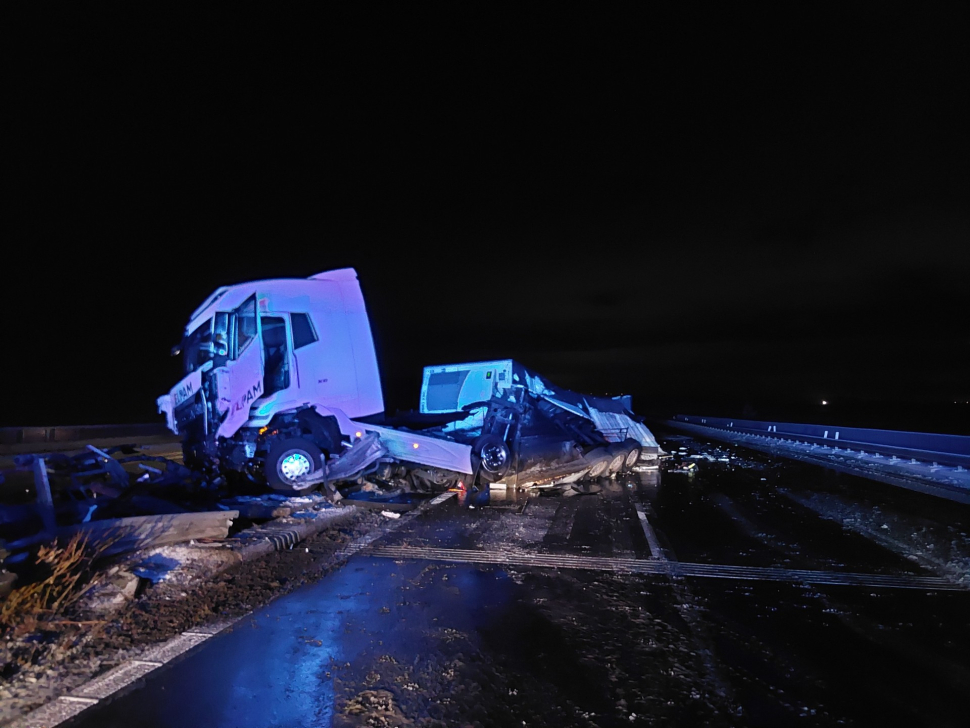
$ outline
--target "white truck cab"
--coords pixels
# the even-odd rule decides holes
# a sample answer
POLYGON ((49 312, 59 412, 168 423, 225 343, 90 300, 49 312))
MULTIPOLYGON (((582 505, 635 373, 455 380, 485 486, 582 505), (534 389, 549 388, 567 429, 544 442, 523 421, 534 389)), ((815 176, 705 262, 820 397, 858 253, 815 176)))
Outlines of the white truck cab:
POLYGON ((347 268, 320 273, 307 279, 269 279, 219 288, 191 316, 180 347, 185 369, 185 377, 157 402, 171 430, 182 437, 186 463, 209 471, 243 473, 251 479, 263 478, 275 490, 302 491, 343 478, 355 477, 378 462, 402 460, 464 474, 472 473, 470 448, 442 437, 431 438, 358 421, 384 412, 382 388, 369 321, 355 270, 347 268))

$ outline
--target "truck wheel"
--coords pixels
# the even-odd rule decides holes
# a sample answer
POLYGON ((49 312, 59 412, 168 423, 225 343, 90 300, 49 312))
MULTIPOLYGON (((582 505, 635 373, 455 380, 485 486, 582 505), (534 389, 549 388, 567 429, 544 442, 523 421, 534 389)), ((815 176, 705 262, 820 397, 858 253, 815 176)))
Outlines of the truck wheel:
POLYGON ((607 448, 610 455, 610 460, 607 471, 604 475, 614 475, 623 470, 628 453, 627 449, 620 444, 616 444, 607 448))
POLYGON ((291 495, 302 495, 315 489, 318 484, 303 487, 299 484, 299 480, 323 468, 323 453, 313 442, 300 438, 286 438, 273 443, 268 452, 264 467, 265 476, 268 484, 272 489, 291 495))
POLYGON ((629 438, 623 442, 630 448, 630 453, 626 460, 625 469, 629 470, 633 468, 639 460, 642 448, 639 442, 631 438, 629 438))
POLYGON ((614 457, 610 465, 610 470, 611 474, 615 474, 627 471, 639 456, 639 445, 625 440, 624 442, 611 444, 607 449, 614 457), (622 459, 618 464, 616 461, 616 455, 622 459))
POLYGON ((612 457, 608 451, 604 448, 597 448, 585 454, 583 459, 590 467, 585 477, 592 478, 597 478, 608 474, 608 470, 612 457))
POLYGON ((487 482, 495 482, 506 475, 511 465, 511 455, 508 445, 499 437, 495 435, 483 435, 474 442, 472 449, 473 454, 478 458, 480 464, 479 471, 480 477, 487 482))

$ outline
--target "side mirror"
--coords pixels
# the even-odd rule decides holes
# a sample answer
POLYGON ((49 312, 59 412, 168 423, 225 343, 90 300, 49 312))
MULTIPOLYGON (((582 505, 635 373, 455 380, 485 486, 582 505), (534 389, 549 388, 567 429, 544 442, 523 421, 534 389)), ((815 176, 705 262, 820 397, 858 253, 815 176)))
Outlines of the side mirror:
POLYGON ((210 344, 210 349, 213 354, 219 356, 228 356, 228 344, 226 336, 221 333, 217 333, 214 337, 212 344, 210 344))

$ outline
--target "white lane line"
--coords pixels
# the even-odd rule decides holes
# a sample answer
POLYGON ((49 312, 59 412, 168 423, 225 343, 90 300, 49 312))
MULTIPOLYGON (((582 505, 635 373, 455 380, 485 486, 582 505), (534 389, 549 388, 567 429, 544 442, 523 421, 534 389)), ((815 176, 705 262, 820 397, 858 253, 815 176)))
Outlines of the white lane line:
POLYGON ((458 494, 454 491, 450 491, 441 494, 437 496, 431 500, 428 507, 435 506, 458 494))
POLYGON ((654 531, 647 518, 645 511, 641 505, 636 505, 636 509, 642 529, 647 539, 652 558, 658 560, 666 562, 667 559, 661 547, 654 531))
POLYGON ((368 553, 372 556, 394 559, 417 559, 452 562, 608 571, 649 575, 759 581, 775 581, 793 583, 805 582, 814 584, 956 591, 967 591, 967 587, 951 583, 938 577, 926 577, 914 575, 888 575, 851 572, 817 571, 767 567, 749 567, 721 564, 705 564, 648 559, 641 560, 555 554, 539 554, 514 550, 489 551, 413 546, 371 547, 368 553))

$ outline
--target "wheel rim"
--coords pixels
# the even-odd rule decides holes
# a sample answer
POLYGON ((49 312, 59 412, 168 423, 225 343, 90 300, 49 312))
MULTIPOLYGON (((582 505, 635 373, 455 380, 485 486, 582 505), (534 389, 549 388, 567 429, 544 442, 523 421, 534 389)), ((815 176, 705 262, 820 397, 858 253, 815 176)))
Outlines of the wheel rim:
POLYGON ((483 448, 481 452, 481 461, 484 468, 490 472, 497 472, 505 465, 508 457, 506 449, 503 445, 497 444, 492 444, 483 448))
POLYGON ((627 467, 633 467, 639 458, 639 450, 633 450, 627 458, 626 463, 627 467))
POLYGON ((588 474, 589 477, 597 477, 602 474, 605 469, 607 465, 607 461, 601 461, 594 464, 591 468, 588 474))
POLYGON ((305 451, 299 450, 284 452, 284 456, 280 459, 277 470, 280 477, 286 482, 294 485, 296 480, 309 474, 314 467, 309 455, 305 451))
POLYGON ((617 472, 621 468, 622 468, 625 461, 624 457, 621 455, 616 455, 610 462, 609 467, 611 472, 617 472))

